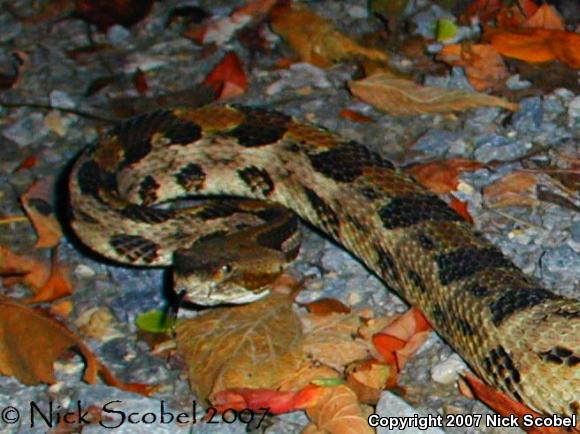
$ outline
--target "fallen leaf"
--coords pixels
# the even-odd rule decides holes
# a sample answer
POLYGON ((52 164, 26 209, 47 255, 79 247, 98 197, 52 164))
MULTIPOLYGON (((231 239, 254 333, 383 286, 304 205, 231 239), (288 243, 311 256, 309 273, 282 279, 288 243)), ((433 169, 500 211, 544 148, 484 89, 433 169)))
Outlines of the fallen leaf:
POLYGON ((329 67, 340 60, 356 60, 360 58, 376 61, 386 65, 388 61, 388 55, 381 51, 365 47, 358 44, 335 28, 332 22, 315 14, 303 6, 295 4, 291 7, 279 8, 273 11, 271 23, 273 31, 286 40, 302 61, 321 67, 329 67))
POLYGON ((212 404, 220 413, 226 410, 231 409, 241 411, 245 409, 249 409, 258 412, 262 412, 266 411, 272 414, 280 414, 303 409, 314 404, 323 392, 324 388, 314 385, 310 385, 298 391, 291 391, 281 392, 268 389, 233 388, 222 391, 215 394, 212 400, 212 404))
POLYGON ((483 195, 488 205, 494 208, 499 208, 509 206, 523 206, 530 207, 538 203, 535 196, 535 188, 539 181, 534 173, 517 171, 501 178, 486 186, 483 190, 483 195))
POLYGON ((304 326, 304 352, 312 359, 337 370, 342 371, 346 365, 356 360, 369 358, 372 350, 371 344, 358 336, 358 330, 373 313, 368 309, 355 310, 349 314, 337 313, 332 313, 323 316, 312 314, 300 316, 304 326))
POLYGON ((50 248, 55 247, 59 243, 62 236, 62 231, 59 223, 55 215, 52 204, 54 200, 53 196, 54 188, 54 177, 47 177, 34 183, 20 199, 23 208, 30 219, 33 225, 38 237, 35 248, 50 248))
POLYGON ((247 305, 214 309, 206 314, 199 317, 181 322, 176 327, 177 343, 178 351, 188 364, 190 384, 198 397, 204 400, 216 393, 225 389, 249 387, 276 389, 287 375, 297 369, 302 360, 302 328, 299 320, 292 308, 292 296, 274 293, 260 301, 247 305))
POLYGON ((471 85, 478 91, 500 87, 510 75, 502 58, 492 45, 486 44, 471 44, 465 43, 445 46, 437 55, 437 58, 453 66, 462 66, 471 85))
POLYGON ((32 168, 37 164, 38 160, 38 159, 35 155, 31 155, 31 156, 25 158, 14 170, 14 172, 18 172, 22 170, 26 170, 32 168))
POLYGON ((58 261, 58 255, 56 250, 52 252, 51 269, 50 275, 47 281, 39 288, 31 288, 35 293, 32 297, 24 299, 21 302, 28 304, 53 301, 69 295, 74 292, 72 284, 70 281, 69 272, 67 268, 61 265, 58 261))
POLYGON ((374 119, 368 116, 362 114, 356 111, 348 109, 344 109, 340 111, 340 116, 345 119, 355 122, 360 123, 365 123, 374 122, 374 119))
POLYGON ((484 34, 484 39, 490 42, 499 53, 505 56, 530 62, 546 62, 554 60, 558 60, 572 68, 576 69, 580 68, 580 34, 569 32, 555 30, 537 29, 513 29, 505 30, 488 28, 484 34))
MULTIPOLYGON (((525 415, 531 415, 534 417, 542 417, 542 415, 534 411, 520 402, 516 402, 505 394, 485 384, 472 374, 468 373, 463 376, 470 387, 475 397, 504 417, 510 417, 514 415, 519 419, 521 428, 530 434, 570 434, 569 430, 558 427, 526 427, 522 425, 522 417, 525 415)), ((580 424, 571 432, 580 433, 580 424)))
POLYGON ((430 325, 419 310, 412 308, 395 320, 379 333, 375 334, 372 339, 375 347, 386 363, 394 364, 399 372, 425 341, 429 336, 431 329, 430 325))
POLYGON ((449 204, 450 207, 465 220, 471 224, 475 223, 474 222, 473 217, 469 214, 468 209, 468 203, 460 200, 453 196, 449 204))
POLYGON ((558 30, 565 31, 565 23, 560 15, 553 6, 546 3, 544 3, 536 10, 534 14, 523 23, 522 27, 533 28, 539 28, 551 30, 558 30))
POLYGON ((83 312, 77 318, 74 323, 78 328, 82 335, 92 338, 99 342, 107 342, 113 339, 124 336, 124 334, 118 330, 118 322, 108 307, 94 307, 83 312))
POLYGON ((16 377, 22 383, 28 385, 34 385, 42 383, 51 384, 55 383, 53 367, 54 362, 63 356, 66 351, 72 348, 77 348, 87 365, 82 379, 90 384, 94 384, 99 373, 108 384, 123 390, 138 391, 145 394, 151 393, 153 389, 146 385, 128 384, 119 382, 108 369, 98 361, 94 355, 84 343, 61 323, 41 312, 13 301, 5 297, 0 297, 0 374, 16 377))
POLYGON ((376 431, 368 425, 367 416, 364 412, 355 394, 348 386, 342 385, 334 387, 324 388, 321 394, 314 405, 307 407, 306 411, 308 416, 315 426, 309 426, 302 433, 312 433, 316 432, 320 433, 339 434, 371 434, 376 431))
POLYGON ((397 386, 397 371, 393 365, 382 363, 374 359, 367 360, 355 362, 348 366, 346 373, 346 385, 350 387, 356 394, 360 402, 371 405, 376 405, 380 398, 381 392, 385 389, 397 386))
POLYGON ((498 106, 513 111, 517 110, 518 105, 498 97, 479 93, 433 87, 421 86, 409 80, 393 78, 383 74, 379 74, 357 81, 349 81, 349 88, 354 95, 377 108, 394 116, 399 116, 458 111, 485 106, 498 106))
POLYGON ((454 159, 442 160, 436 160, 424 163, 421 163, 405 168, 405 172, 414 177, 417 181, 430 190, 438 194, 443 194, 452 192, 457 190, 459 182, 459 176, 462 172, 477 170, 485 166, 484 164, 477 161, 459 158, 454 159))
POLYGON ((12 252, 9 248, 0 245, 0 274, 4 279, 4 285, 8 286, 21 281, 35 291, 42 287, 48 280, 51 274, 51 266, 47 261, 43 261, 36 258, 25 255, 12 252))
POLYGON ((345 305, 337 299, 329 298, 322 298, 309 303, 302 304, 310 313, 323 316, 328 315, 332 313, 340 313, 347 314, 351 312, 351 308, 345 305))
POLYGON ((204 80, 203 84, 212 86, 219 95, 218 99, 232 98, 244 94, 248 86, 248 81, 241 62, 238 56, 233 52, 228 52, 222 59, 212 70, 204 80))

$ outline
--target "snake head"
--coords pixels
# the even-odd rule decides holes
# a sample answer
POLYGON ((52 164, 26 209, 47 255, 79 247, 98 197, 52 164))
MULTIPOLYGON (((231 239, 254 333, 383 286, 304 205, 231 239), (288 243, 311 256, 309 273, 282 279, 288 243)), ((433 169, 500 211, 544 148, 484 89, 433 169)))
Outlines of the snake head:
POLYGON ((227 303, 240 304, 252 302, 266 296, 269 292, 269 285, 282 273, 286 258, 278 251, 258 246, 250 246, 230 245, 226 242, 218 242, 213 241, 196 243, 190 249, 175 251, 173 266, 175 292, 184 292, 184 300, 193 303, 207 306, 227 303))

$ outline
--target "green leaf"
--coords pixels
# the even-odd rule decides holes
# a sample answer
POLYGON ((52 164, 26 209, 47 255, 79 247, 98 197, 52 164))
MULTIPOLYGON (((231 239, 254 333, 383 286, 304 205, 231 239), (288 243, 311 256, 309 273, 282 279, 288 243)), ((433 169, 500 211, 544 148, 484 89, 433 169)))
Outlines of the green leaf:
POLYGON ((143 331, 153 333, 164 333, 172 330, 175 324, 175 318, 167 314, 166 312, 158 310, 152 310, 145 312, 138 316, 135 321, 138 328, 143 331))
POLYGON ((447 19, 440 19, 437 23, 436 33, 436 37, 438 41, 448 40, 453 38, 457 35, 458 29, 457 25, 451 20, 447 19))

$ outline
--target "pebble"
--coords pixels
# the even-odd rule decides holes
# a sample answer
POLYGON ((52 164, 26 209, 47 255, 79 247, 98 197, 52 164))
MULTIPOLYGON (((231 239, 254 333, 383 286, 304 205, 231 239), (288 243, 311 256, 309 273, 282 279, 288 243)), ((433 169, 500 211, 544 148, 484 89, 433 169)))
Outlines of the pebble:
POLYGON ((68 93, 63 91, 57 90, 53 90, 49 95, 49 99, 51 107, 58 108, 72 109, 76 107, 76 102, 72 99, 68 93))
POLYGON ((21 147, 27 146, 46 137, 50 133, 44 122, 44 116, 40 113, 31 113, 31 114, 16 122, 3 130, 2 135, 18 144, 21 147))
POLYGON ((519 109, 513 116, 513 125, 516 130, 522 133, 527 133, 531 131, 538 131, 542 129, 543 115, 542 99, 539 97, 529 97, 531 98, 526 98, 520 101, 519 105, 519 109))
POLYGON ((75 277, 82 279, 88 279, 93 277, 97 274, 96 273, 94 269, 87 265, 81 264, 80 264, 75 267, 74 272, 75 277))
POLYGON ((459 377, 459 373, 467 369, 465 362, 456 354, 452 354, 451 356, 437 364, 431 369, 431 378, 436 382, 442 384, 453 384, 459 377))
POLYGON ((571 227, 570 230, 571 239, 577 243, 580 243, 580 221, 576 221, 571 227))
POLYGON ((568 126, 571 128, 580 128, 580 95, 574 98, 570 103, 568 109, 568 126))
POLYGON ((494 160, 505 161, 511 160, 520 156, 524 155, 532 148, 532 144, 529 142, 507 140, 504 136, 494 135, 489 136, 485 136, 476 140, 475 159, 482 162, 487 163, 494 160))
POLYGON ((331 87, 331 83, 328 79, 324 70, 308 63, 295 63, 287 70, 279 71, 281 79, 271 84, 266 90, 266 95, 274 95, 286 89, 300 89, 309 86, 317 88, 327 88, 331 87))

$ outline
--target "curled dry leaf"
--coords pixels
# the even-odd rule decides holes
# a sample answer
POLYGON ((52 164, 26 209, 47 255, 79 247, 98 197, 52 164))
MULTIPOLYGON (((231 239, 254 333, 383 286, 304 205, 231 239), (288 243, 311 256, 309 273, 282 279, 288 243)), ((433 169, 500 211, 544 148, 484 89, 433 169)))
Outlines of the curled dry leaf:
POLYGON ((347 368, 347 384, 356 394, 360 402, 371 405, 376 405, 380 398, 382 390, 397 386, 397 371, 393 365, 382 363, 376 360, 372 359, 363 361, 355 362, 347 368))
POLYGON ((571 32, 533 28, 534 29, 486 29, 484 36, 485 40, 489 41, 499 53, 505 56, 530 62, 545 62, 557 60, 575 69, 580 68, 580 34, 571 32))
POLYGON ((565 31, 565 23, 560 15, 553 6, 546 3, 544 3, 536 10, 534 14, 527 19, 523 24, 522 27, 533 28, 539 28, 551 30, 558 30, 565 31))
POLYGON ((485 106, 499 106, 513 111, 517 110, 518 105, 501 98, 480 93, 433 87, 421 86, 409 80, 394 78, 384 74, 377 74, 370 77, 356 81, 349 81, 349 88, 354 95, 377 108, 394 116, 416 115, 430 113, 450 112, 485 106))
POLYGON ((510 75, 502 58, 492 45, 486 44, 455 44, 446 46, 437 54, 437 58, 453 66, 462 66, 471 85, 478 91, 497 88, 501 86, 510 75))
POLYGON ((34 385, 42 383, 52 384, 56 381, 54 377, 53 364, 69 349, 76 348, 85 360, 86 369, 82 379, 90 384, 94 384, 99 373, 108 385, 121 389, 144 394, 150 394, 154 389, 146 385, 122 383, 103 365, 96 358, 83 341, 62 324, 41 311, 31 308, 10 300, 5 297, 0 297, 0 372, 4 375, 13 376, 26 385, 34 385))
POLYGON ((283 37, 297 53, 301 60, 320 67, 328 67, 340 60, 367 59, 385 64, 389 61, 387 54, 378 50, 367 48, 358 44, 337 30, 332 22, 315 14, 306 8, 298 5, 290 7, 281 7, 274 10, 271 24, 274 32, 283 37))
POLYGON ((457 190, 459 182, 459 176, 462 172, 477 170, 485 166, 482 162, 467 159, 457 158, 456 159, 440 160, 436 160, 417 164, 406 168, 405 171, 412 176, 425 187, 437 194, 443 194, 452 192, 457 190))
POLYGON ((248 86, 248 80, 244 71, 241 60, 234 52, 228 52, 222 59, 212 70, 205 79, 203 83, 207 85, 212 86, 219 95, 218 99, 223 99, 230 98, 244 94, 248 86))
POLYGON ((48 262, 29 256, 12 252, 8 247, 0 246, 0 276, 2 276, 4 285, 8 286, 21 281, 33 290, 38 290, 47 282, 51 274, 51 267, 48 262))
POLYGON ((292 308, 292 296, 275 293, 259 301, 248 305, 213 309, 205 315, 179 323, 176 330, 178 351, 185 360, 189 368, 189 376, 191 387, 201 399, 206 400, 219 391, 234 388, 262 388, 275 389, 291 373, 297 370, 302 360, 302 328, 299 320, 292 308))
POLYGON ((38 237, 35 248, 48 248, 55 247, 59 242, 62 235, 60 224, 56 218, 52 204, 53 203, 54 177, 48 177, 36 182, 35 182, 21 198, 21 204, 31 221, 34 227, 38 237))
POLYGON ((302 304, 310 313, 323 316, 328 315, 332 313, 338 313, 347 314, 351 312, 351 308, 347 306, 340 301, 336 299, 330 298, 322 298, 309 303, 302 304))
POLYGON ((509 206, 522 206, 531 207, 538 203, 535 197, 535 190, 539 181, 536 174, 528 172, 519 172, 519 171, 507 175, 486 186, 483 191, 484 198, 490 207, 499 208, 509 206))
POLYGON ((416 352, 427 339, 432 329, 421 312, 415 308, 411 308, 381 331, 373 336, 372 340, 376 349, 386 363, 394 364, 399 372, 407 362, 416 352))
POLYGON ((368 358, 372 351, 372 344, 358 336, 358 332, 372 313, 369 309, 353 311, 351 314, 333 313, 323 316, 312 314, 308 314, 301 317, 304 325, 304 352, 314 360, 340 371, 348 364, 356 360, 368 358))
POLYGON ((367 421, 367 416, 356 395, 349 387, 342 385, 334 387, 324 388, 315 405, 310 406, 306 410, 308 416, 315 426, 307 427, 304 432, 309 433, 352 434, 370 434, 374 433, 374 429, 370 427, 367 421))
POLYGON ((46 282, 38 289, 32 288, 35 293, 32 297, 22 300, 22 302, 27 304, 43 302, 50 302, 72 294, 75 291, 71 282, 68 268, 61 265, 58 261, 58 256, 56 251, 53 251, 52 255, 50 276, 46 282))

